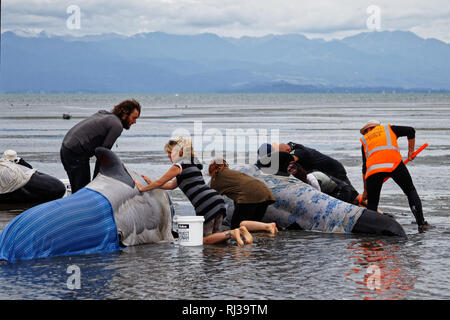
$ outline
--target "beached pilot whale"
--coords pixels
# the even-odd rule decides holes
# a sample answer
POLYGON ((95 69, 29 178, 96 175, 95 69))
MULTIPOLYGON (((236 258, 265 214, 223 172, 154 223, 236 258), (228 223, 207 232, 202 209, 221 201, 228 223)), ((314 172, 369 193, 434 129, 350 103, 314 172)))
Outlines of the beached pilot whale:
POLYGON ((66 191, 64 184, 58 179, 37 170, 22 158, 18 157, 16 151, 12 150, 6 150, 0 160, 0 205, 8 208, 17 205, 27 206, 29 207, 63 197, 66 191))
POLYGON ((100 166, 99 174, 86 187, 67 197, 42 204, 25 211, 12 220, 5 228, 0 235, 0 260, 15 261, 49 257, 112 252, 122 249, 120 243, 127 246, 164 241, 173 241, 173 237, 171 232, 173 207, 167 192, 159 189, 144 193, 140 193, 134 183, 133 179, 142 180, 141 176, 126 168, 117 156, 108 149, 100 147, 95 150, 100 166))
MULTIPOLYGON (((234 167, 233 169, 243 172, 264 182, 270 189, 276 200, 274 204, 269 206, 263 218, 263 222, 276 222, 278 227, 282 229, 287 229, 295 227, 307 230, 334 233, 359 233, 406 237, 404 230, 396 220, 388 216, 351 204, 342 201, 323 193, 295 178, 264 173, 255 165, 234 167)), ((227 201, 228 206, 227 213, 228 220, 230 221, 234 210, 233 201, 227 201)))

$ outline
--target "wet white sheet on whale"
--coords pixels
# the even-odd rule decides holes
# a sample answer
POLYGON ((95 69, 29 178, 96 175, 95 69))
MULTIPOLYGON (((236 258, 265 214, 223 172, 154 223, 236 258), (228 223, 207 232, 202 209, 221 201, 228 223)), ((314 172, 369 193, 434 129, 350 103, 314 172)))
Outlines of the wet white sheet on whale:
MULTIPOLYGON (((86 187, 97 191, 104 195, 110 202, 113 208, 114 216, 118 231, 123 234, 123 244, 128 246, 165 241, 174 241, 171 231, 172 227, 171 204, 167 192, 163 190, 156 190, 140 193, 136 187, 132 188, 124 183, 115 179, 106 176, 99 173, 94 180, 89 183, 86 187)), ((144 185, 146 184, 140 175, 131 170, 127 169, 132 178, 137 180, 144 185)))

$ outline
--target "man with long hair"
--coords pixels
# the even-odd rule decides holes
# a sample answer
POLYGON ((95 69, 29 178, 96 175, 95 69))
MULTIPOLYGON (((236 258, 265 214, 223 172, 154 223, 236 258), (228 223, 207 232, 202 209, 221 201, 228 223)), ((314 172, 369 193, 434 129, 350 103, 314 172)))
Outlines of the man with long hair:
MULTIPOLYGON (((68 131, 63 140, 60 152, 61 160, 66 171, 71 185, 72 194, 85 186, 91 181, 89 160, 95 153, 96 147, 103 147, 111 149, 117 139, 121 134, 124 129, 128 130, 136 121, 136 119, 140 116, 141 108, 140 104, 135 99, 123 101, 114 107, 111 112, 105 110, 101 110, 78 123, 68 131)), ((96 163, 94 174, 94 178, 98 172, 98 164, 96 163)))

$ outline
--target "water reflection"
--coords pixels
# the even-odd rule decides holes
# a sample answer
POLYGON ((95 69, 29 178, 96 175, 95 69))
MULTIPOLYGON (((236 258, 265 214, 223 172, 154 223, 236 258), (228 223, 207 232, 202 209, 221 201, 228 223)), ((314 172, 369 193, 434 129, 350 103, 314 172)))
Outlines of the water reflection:
POLYGON ((400 299, 404 298, 408 291, 414 288, 417 278, 415 275, 414 269, 409 267, 419 264, 416 260, 408 261, 408 254, 402 250, 402 242, 391 243, 392 240, 378 239, 352 242, 346 249, 353 251, 350 258, 354 260, 353 268, 345 275, 347 279, 353 281, 357 284, 356 293, 355 297, 366 299, 400 299))
POLYGON ((2 261, 0 265, 0 279, 2 279, 2 291, 0 294, 0 299, 104 299, 108 297, 109 292, 108 287, 108 283, 114 276, 117 270, 115 263, 120 254, 114 253, 112 254, 93 255, 64 257, 60 257, 45 259, 39 259, 13 263, 9 263, 2 261), (72 286, 74 277, 77 277, 80 285, 77 290, 72 286), (70 270, 73 266, 80 271, 76 274, 70 270))

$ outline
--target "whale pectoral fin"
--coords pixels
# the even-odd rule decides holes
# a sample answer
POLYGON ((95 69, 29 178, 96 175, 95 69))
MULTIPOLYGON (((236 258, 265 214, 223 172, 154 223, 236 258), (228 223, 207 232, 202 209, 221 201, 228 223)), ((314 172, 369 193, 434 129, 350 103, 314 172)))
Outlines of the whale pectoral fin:
POLYGON ((128 247, 123 243, 124 239, 124 236, 122 231, 118 230, 118 234, 119 242, 120 247, 128 247))

